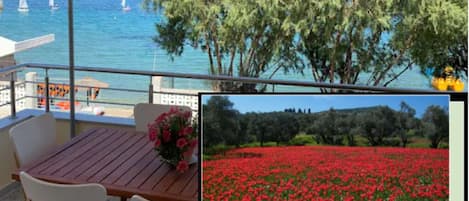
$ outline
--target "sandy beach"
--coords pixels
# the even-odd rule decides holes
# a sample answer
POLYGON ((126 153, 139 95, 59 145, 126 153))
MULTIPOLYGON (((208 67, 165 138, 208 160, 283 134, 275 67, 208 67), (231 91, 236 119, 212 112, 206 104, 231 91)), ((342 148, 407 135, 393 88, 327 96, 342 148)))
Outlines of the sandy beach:
POLYGON ((129 108, 110 108, 106 107, 104 110, 104 116, 121 117, 129 118, 133 118, 133 109, 129 108))
MULTIPOLYGON (((104 108, 104 115, 102 116, 118 117, 129 118, 133 118, 133 109, 129 108, 118 108, 112 107, 114 108, 109 107, 105 107, 107 108, 104 108)), ((8 105, 6 106, 0 107, 0 119, 2 119, 10 116, 10 106, 8 105)), ((16 112, 23 110, 21 109, 16 112)))

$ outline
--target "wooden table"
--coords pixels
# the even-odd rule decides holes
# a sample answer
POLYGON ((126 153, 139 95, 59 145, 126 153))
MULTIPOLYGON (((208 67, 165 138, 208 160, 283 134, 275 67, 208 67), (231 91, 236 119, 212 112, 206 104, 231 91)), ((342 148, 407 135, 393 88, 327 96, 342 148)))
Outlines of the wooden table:
POLYGON ((197 200, 199 185, 199 163, 191 165, 187 172, 180 174, 165 163, 161 162, 146 134, 109 128, 96 128, 83 133, 45 157, 38 160, 30 165, 15 171, 12 175, 12 179, 19 180, 19 172, 24 171, 37 178, 51 182, 66 184, 98 183, 103 185, 107 190, 108 195, 118 196, 124 199, 136 194, 140 195, 148 199, 161 201, 168 200, 197 200))

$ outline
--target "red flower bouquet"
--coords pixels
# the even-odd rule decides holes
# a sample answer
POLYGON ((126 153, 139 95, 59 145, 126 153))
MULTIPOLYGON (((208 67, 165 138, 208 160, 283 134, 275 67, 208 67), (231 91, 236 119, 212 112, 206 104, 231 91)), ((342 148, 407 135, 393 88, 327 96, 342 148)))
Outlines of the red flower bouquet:
POLYGON ((177 169, 181 173, 185 172, 189 167, 189 163, 192 158, 193 152, 198 143, 197 134, 197 128, 193 124, 191 116, 192 111, 182 111, 176 107, 172 107, 169 111, 158 116, 154 122, 148 125, 148 132, 150 140, 154 142, 155 149, 162 158, 162 160, 168 163, 177 169))

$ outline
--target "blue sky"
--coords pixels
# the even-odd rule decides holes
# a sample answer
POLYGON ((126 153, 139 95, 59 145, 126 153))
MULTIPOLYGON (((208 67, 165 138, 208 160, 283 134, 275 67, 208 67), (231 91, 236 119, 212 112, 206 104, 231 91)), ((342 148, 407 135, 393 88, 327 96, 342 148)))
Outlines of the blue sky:
MULTIPOLYGON (((251 112, 259 112, 282 111, 286 108, 311 108, 311 112, 317 112, 327 110, 332 107, 338 109, 365 107, 381 105, 386 105, 396 110, 399 110, 399 104, 404 101, 416 110, 416 116, 421 117, 425 110, 429 105, 439 105, 448 109, 449 99, 449 95, 288 95, 284 94, 274 95, 251 95, 226 95, 234 104, 234 108, 238 110, 242 113, 251 112)), ((209 95, 202 95, 202 103, 205 104, 211 96, 209 95)))

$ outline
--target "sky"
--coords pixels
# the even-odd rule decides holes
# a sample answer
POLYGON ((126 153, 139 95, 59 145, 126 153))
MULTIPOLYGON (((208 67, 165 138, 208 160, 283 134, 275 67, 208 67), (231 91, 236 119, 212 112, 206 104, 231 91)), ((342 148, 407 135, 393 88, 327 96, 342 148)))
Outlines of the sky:
MULTIPOLYGON (((272 95, 255 95, 251 94, 247 95, 223 95, 228 96, 230 101, 234 103, 233 107, 242 113, 251 112, 261 112, 282 111, 287 108, 297 108, 306 109, 310 108, 312 112, 318 112, 327 110, 332 107, 335 109, 342 109, 385 105, 395 110, 399 110, 401 101, 404 101, 416 110, 416 117, 421 117, 425 111, 426 108, 431 105, 438 105, 444 108, 448 108, 449 100, 449 95, 321 95, 317 94, 311 95, 290 95, 286 94, 272 95)), ((202 101, 204 105, 211 96, 212 95, 202 95, 202 101)))

